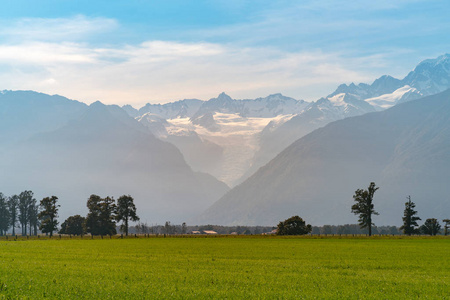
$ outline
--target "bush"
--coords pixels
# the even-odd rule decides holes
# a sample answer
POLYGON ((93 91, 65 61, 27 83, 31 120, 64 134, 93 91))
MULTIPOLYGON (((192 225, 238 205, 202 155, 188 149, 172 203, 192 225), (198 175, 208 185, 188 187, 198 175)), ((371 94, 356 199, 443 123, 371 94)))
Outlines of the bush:
POLYGON ((305 221, 301 218, 298 216, 294 216, 290 218, 280 222, 277 227, 277 235, 302 235, 310 233, 312 230, 312 228, 310 224, 306 225, 305 221))

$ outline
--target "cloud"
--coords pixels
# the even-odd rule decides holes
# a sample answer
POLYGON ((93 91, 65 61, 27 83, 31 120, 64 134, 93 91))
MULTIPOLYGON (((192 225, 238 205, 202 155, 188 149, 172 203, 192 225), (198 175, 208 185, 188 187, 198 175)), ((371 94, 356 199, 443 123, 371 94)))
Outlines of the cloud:
POLYGON ((98 34, 104 32, 110 31, 117 28, 118 24, 116 20, 107 18, 89 18, 82 15, 78 15, 70 18, 24 18, 11 22, 4 21, 0 22, 0 37, 9 41, 73 41, 87 38, 89 36, 98 34))
MULTIPOLYGON (((344 81, 364 80, 368 78, 367 74, 345 67, 349 60, 332 53, 314 52, 285 52, 269 47, 249 47, 243 48, 211 43, 187 43, 168 41, 149 41, 136 45, 127 45, 117 48, 98 48, 76 43, 56 43, 34 42, 11 46, 0 46, 0 63, 9 67, 0 72, 0 79, 4 86, 14 89, 32 89, 53 94, 56 93, 87 102, 98 100, 108 103, 143 105, 146 101, 171 101, 183 98, 200 98, 207 99, 225 91, 238 98, 263 96, 268 93, 290 90, 297 97, 305 97, 301 91, 309 85, 326 84, 335 85, 344 81)), ((323 91, 310 96, 314 98, 324 95, 323 91)))

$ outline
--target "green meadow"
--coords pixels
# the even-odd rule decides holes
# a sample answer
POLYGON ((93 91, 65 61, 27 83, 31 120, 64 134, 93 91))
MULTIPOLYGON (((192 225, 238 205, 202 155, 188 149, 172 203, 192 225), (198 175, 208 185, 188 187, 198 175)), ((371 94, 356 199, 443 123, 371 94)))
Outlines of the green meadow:
POLYGON ((347 238, 331 237, 322 238, 306 237, 186 237, 109 239, 45 239, 0 241, 0 299, 38 299, 42 298, 73 299, 181 299, 192 298, 209 299, 213 298, 278 299, 413 299, 417 298, 438 299, 450 299, 450 239, 442 237, 429 238, 421 237, 370 237, 347 238))

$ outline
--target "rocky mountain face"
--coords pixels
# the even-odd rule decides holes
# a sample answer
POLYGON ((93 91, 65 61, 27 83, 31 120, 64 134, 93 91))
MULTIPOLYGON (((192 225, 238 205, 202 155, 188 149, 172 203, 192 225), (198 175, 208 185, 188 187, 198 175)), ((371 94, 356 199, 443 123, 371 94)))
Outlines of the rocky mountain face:
POLYGON ((450 207, 445 187, 450 174, 450 89, 442 93, 399 105, 384 111, 371 113, 334 122, 303 137, 291 145, 247 180, 229 192, 193 222, 200 224, 214 223, 219 224, 276 224, 278 221, 297 214, 313 224, 338 224, 355 223, 358 218, 350 213, 354 191, 359 188, 366 188, 372 180, 380 187, 374 198, 375 209, 381 214, 373 219, 376 224, 389 224, 400 225, 406 196, 411 196, 422 219, 433 217, 441 219, 446 217, 450 207))

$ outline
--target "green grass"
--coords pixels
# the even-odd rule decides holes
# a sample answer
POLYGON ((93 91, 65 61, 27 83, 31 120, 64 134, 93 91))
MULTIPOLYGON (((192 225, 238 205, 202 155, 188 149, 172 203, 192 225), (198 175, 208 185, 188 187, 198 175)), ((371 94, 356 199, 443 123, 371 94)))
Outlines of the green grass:
POLYGON ((22 298, 37 299, 41 298, 142 299, 212 298, 281 299, 414 299, 418 298, 439 299, 450 299, 450 238, 337 238, 210 237, 206 238, 160 238, 84 240, 70 239, 0 241, 0 298, 22 298))

